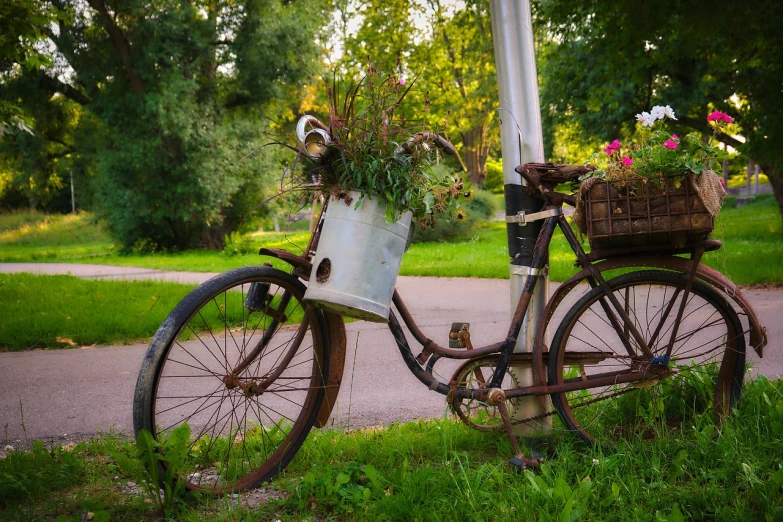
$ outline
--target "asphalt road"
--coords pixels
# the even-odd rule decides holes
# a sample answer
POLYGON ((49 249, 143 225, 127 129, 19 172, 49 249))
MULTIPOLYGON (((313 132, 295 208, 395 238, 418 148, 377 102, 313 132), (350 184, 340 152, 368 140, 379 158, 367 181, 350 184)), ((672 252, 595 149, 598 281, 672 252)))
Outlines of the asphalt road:
MULTIPOLYGON (((3 440, 11 444, 26 440, 62 441, 80 439, 111 430, 128 434, 132 429, 131 412, 133 391, 138 370, 147 345, 137 345, 5 353, 0 353, 0 429, 4 429, 3 440)), ((384 325, 357 321, 347 325, 348 346, 344 380, 331 421, 334 425, 355 427, 378 425, 442 416, 448 412, 443 397, 423 386, 405 367, 391 335, 384 325)), ((481 345, 503 339, 509 320, 509 289, 507 280, 399 277, 398 289, 425 334, 445 345, 451 322, 459 321, 470 322, 473 344, 481 345)), ((761 360, 754 354, 749 355, 753 373, 772 377, 783 376, 783 324, 780 311, 783 306, 783 290, 750 290, 746 292, 767 331, 770 341, 761 360)), ((132 268, 91 265, 39 264, 0 264, 0 272, 66 273, 85 278, 155 279, 184 282, 201 282, 216 274, 172 272, 132 268)), ((458 364, 442 360, 435 368, 446 383, 458 364)), ((559 323, 560 314, 556 314, 552 324, 559 323)))

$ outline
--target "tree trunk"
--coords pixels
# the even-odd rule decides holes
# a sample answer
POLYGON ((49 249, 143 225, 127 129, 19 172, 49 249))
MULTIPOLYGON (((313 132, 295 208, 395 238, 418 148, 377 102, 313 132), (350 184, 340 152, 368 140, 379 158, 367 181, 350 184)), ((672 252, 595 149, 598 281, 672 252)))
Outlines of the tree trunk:
POLYGON ((762 169, 766 174, 772 187, 774 196, 779 208, 782 220, 783 218, 783 172, 779 170, 773 164, 766 164, 762 165, 762 169))
POLYGON ((201 247, 209 250, 222 251, 225 245, 224 241, 226 236, 230 231, 229 227, 225 223, 219 226, 213 226, 205 230, 201 238, 201 247))
POLYGON ((462 133, 463 150, 465 158, 465 164, 468 170, 468 181, 478 188, 482 188, 487 174, 485 166, 488 154, 489 145, 486 139, 486 125, 482 124, 477 126, 470 130, 462 133))

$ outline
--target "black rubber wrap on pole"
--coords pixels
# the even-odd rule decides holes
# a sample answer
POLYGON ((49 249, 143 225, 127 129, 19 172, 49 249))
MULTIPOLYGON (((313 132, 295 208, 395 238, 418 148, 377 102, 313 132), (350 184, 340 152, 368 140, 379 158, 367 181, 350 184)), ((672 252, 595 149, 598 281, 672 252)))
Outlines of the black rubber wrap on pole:
MULTIPOLYGON (((535 244, 537 238, 543 224, 543 220, 538 220, 523 226, 517 223, 507 223, 507 235, 510 264, 519 266, 531 266, 535 244)), ((544 203, 542 199, 530 196, 526 186, 515 184, 506 184, 504 187, 506 216, 516 216, 518 212, 523 211, 527 213, 539 212, 543 207, 544 203)))

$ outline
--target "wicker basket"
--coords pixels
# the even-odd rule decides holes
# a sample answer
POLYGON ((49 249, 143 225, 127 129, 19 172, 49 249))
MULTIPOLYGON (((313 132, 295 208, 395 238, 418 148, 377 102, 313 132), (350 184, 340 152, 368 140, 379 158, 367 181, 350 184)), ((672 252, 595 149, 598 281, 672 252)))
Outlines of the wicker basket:
POLYGON ((586 228, 591 249, 596 250, 621 247, 660 246, 670 245, 679 248, 689 243, 706 239, 715 226, 713 216, 708 212, 697 193, 686 179, 676 189, 667 178, 664 188, 652 187, 641 178, 629 179, 623 186, 604 181, 594 183, 584 195, 586 228))

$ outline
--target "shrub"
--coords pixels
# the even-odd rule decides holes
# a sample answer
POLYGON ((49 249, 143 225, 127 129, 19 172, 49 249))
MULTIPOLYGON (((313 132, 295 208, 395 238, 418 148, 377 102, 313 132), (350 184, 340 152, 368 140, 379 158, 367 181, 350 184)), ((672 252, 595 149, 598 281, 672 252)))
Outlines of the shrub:
POLYGON ((497 159, 487 159, 486 166, 487 175, 484 181, 483 189, 496 194, 501 194, 504 190, 504 186, 503 163, 501 158, 497 159))
POLYGON ((476 192, 474 199, 462 206, 467 214, 467 219, 460 221, 453 220, 449 222, 443 221, 438 221, 435 227, 424 230, 417 226, 414 233, 413 243, 426 242, 445 242, 465 240, 472 238, 475 234, 476 228, 478 224, 490 221, 497 210, 495 200, 489 192, 485 190, 476 192))

